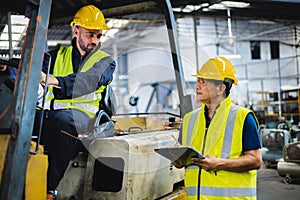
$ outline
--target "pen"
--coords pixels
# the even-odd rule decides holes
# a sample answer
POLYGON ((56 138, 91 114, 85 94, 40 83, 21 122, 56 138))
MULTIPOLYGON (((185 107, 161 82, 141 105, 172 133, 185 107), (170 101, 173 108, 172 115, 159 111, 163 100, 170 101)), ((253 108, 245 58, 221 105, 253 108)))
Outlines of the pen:
POLYGON ((176 143, 175 142, 175 146, 177 146, 181 145, 175 137, 174 135, 171 135, 173 139, 174 139, 176 143))

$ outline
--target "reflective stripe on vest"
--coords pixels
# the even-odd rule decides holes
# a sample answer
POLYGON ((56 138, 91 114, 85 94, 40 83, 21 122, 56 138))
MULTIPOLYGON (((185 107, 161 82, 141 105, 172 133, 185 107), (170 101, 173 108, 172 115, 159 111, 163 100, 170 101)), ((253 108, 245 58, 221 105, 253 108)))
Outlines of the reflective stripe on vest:
MULTIPOLYGON (((185 186, 185 190, 188 196, 193 196, 197 197, 198 193, 198 186, 191 187, 185 186)), ((194 176, 197 177, 198 177, 198 174, 200 170, 199 166, 195 165, 190 165, 186 167, 185 170, 193 170, 197 172, 198 173, 194 176)))
POLYGON ((223 144, 221 158, 229 158, 230 154, 230 152, 232 144, 232 139, 233 134, 234 124, 233 122, 235 122, 237 112, 239 108, 238 106, 234 105, 232 105, 229 113, 227 122, 225 132, 223 144))
POLYGON ((199 108, 194 111, 193 112, 190 118, 190 122, 189 120, 190 124, 189 122, 188 127, 187 140, 186 138, 187 142, 186 142, 189 146, 191 142, 192 141, 190 141, 192 137, 193 130, 195 123, 197 117, 201 109, 202 108, 199 108))
MULTIPOLYGON (((256 196, 256 188, 215 188, 204 186, 200 186, 201 196, 205 196, 224 197, 247 197, 256 196)), ((186 188, 186 193, 190 196, 197 196, 197 187, 190 187, 186 188)))
MULTIPOLYGON (((96 90, 96 91, 86 95, 79 97, 71 99, 65 99, 61 100, 57 99, 54 99, 53 88, 49 87, 45 104, 45 109, 51 109, 50 105, 52 100, 53 109, 77 109, 85 112, 88 116, 92 118, 96 113, 99 109, 99 103, 102 97, 101 94, 107 86, 102 86, 96 90)), ((73 73, 72 56, 72 52, 73 46, 69 46, 67 47, 61 47, 58 52, 54 67, 53 74, 55 76, 66 76, 73 73)), ((110 55, 102 51, 98 48, 91 52, 81 68, 80 72, 85 72, 93 67, 94 64, 100 60, 110 55)))

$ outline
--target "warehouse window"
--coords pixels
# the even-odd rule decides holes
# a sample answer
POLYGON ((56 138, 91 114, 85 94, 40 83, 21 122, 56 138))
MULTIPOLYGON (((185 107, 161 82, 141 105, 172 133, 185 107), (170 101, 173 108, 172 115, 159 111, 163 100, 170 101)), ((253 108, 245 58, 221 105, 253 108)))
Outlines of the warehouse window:
POLYGON ((261 59, 260 52, 260 41, 250 41, 251 54, 251 58, 254 59, 261 59))
POLYGON ((279 41, 270 41, 270 47, 271 55, 271 59, 278 59, 279 57, 279 41))

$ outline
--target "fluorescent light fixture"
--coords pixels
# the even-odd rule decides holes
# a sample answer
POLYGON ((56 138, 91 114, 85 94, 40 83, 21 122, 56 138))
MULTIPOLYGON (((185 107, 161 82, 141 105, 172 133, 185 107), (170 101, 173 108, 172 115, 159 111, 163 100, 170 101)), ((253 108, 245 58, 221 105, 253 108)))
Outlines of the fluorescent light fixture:
POLYGON ((187 5, 186 7, 182 9, 182 12, 188 13, 194 11, 195 11, 201 8, 201 6, 193 5, 187 5))
POLYGON ((221 10, 225 10, 228 8, 226 6, 221 3, 217 3, 219 4, 214 4, 208 7, 210 9, 221 10))
POLYGON ((226 10, 228 8, 244 8, 249 6, 251 4, 249 3, 242 2, 230 1, 221 1, 220 3, 214 4, 208 7, 210 9, 222 10, 226 10))
POLYGON ((244 8, 249 6, 251 4, 249 3, 242 2, 228 1, 223 1, 220 3, 226 6, 226 7, 237 8, 244 8))
POLYGON ((201 8, 206 7, 210 6, 209 5, 209 3, 202 3, 200 6, 201 8))
POLYGON ((193 11, 187 8, 183 8, 182 10, 182 12, 187 13, 189 13, 193 11))
POLYGON ((195 10, 197 10, 201 8, 201 6, 193 5, 187 5, 186 8, 187 8, 194 11, 195 10))
POLYGON ((172 10, 176 12, 181 12, 182 10, 182 8, 173 8, 172 10))

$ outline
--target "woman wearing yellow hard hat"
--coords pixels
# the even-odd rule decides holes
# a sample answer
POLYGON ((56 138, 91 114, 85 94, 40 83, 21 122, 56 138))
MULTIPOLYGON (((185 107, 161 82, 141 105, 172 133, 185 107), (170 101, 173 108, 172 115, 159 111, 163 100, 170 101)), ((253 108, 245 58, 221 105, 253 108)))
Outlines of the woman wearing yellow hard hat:
POLYGON ((235 70, 231 62, 224 57, 218 56, 208 60, 202 67, 195 76, 197 77, 196 92, 196 100, 203 102, 201 107, 185 115, 183 121, 181 129, 181 139, 182 145, 192 146, 205 156, 204 159, 196 158, 191 158, 193 165, 185 167, 185 186, 188 199, 227 199, 237 199, 256 200, 256 173, 262 163, 261 146, 258 129, 259 125, 254 113, 249 109, 235 105, 231 102, 230 95, 231 86, 238 83, 235 70))

